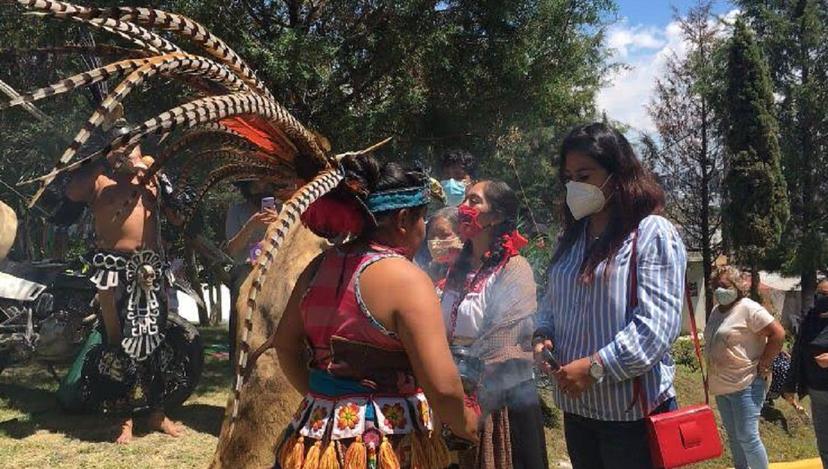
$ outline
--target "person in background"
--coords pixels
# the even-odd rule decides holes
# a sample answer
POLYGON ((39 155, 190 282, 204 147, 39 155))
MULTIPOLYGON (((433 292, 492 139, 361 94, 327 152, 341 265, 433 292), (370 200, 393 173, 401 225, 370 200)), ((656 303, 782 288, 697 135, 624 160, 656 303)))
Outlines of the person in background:
POLYGON ((457 232, 458 226, 458 209, 454 207, 446 207, 434 213, 428 221, 426 233, 426 241, 431 260, 425 269, 438 289, 438 294, 442 291, 449 267, 453 264, 463 247, 463 243, 460 239, 457 232))
POLYGON ((818 283, 813 306, 807 313, 799 326, 792 351, 791 368, 783 388, 784 397, 790 402, 797 403, 797 399, 809 394, 811 402, 811 414, 818 447, 823 466, 828 468, 828 279, 823 279, 818 283))
POLYGON ((470 153, 464 150, 452 150, 445 153, 442 157, 440 162, 441 182, 446 198, 446 205, 452 207, 456 207, 465 199, 467 187, 472 183, 475 166, 475 159, 470 153))
POLYGON ((480 382, 476 392, 485 418, 480 433, 480 449, 460 453, 460 468, 465 469, 492 469, 504 467, 519 469, 542 469, 548 466, 541 410, 533 373, 531 339, 537 307, 536 286, 530 264, 518 252, 527 242, 515 229, 519 203, 514 191, 505 183, 497 181, 482 181, 470 187, 466 199, 458 208, 458 234, 466 243, 449 272, 441 300, 443 317, 456 362, 463 363, 467 356, 475 359, 481 372, 479 378, 468 372, 466 379, 472 383, 480 382))
POLYGON ((275 185, 263 180, 237 181, 235 185, 243 196, 243 200, 230 206, 227 212, 225 222, 225 233, 226 243, 224 248, 225 252, 233 258, 235 264, 230 272, 230 289, 229 346, 230 356, 234 357, 238 318, 237 303, 240 287, 252 270, 252 263, 255 259, 256 248, 263 239, 269 224, 276 221, 281 201, 274 199, 275 204, 270 208, 263 208, 262 200, 269 197, 273 198, 276 191, 275 185))
POLYGON ((232 205, 228 209, 225 221, 226 252, 239 264, 249 264, 251 251, 263 238, 268 225, 276 220, 282 202, 275 199, 275 205, 269 208, 263 208, 262 200, 266 198, 273 198, 276 191, 275 185, 269 182, 261 180, 235 182, 235 184, 244 199, 232 205))
POLYGON ((773 360, 781 351, 785 335, 783 327, 767 310, 758 303, 746 297, 746 287, 739 270, 728 265, 717 271, 711 282, 717 304, 713 309, 707 322, 704 333, 710 393, 716 396, 716 403, 728 436, 735 469, 763 469, 768 467, 768 456, 759 434, 758 420, 767 390, 773 360))
POLYGON ((564 413, 564 432, 569 455, 574 468, 652 468, 645 421, 647 415, 676 410, 675 365, 669 352, 680 331, 686 260, 685 246, 673 224, 657 214, 663 209, 665 194, 652 175, 640 163, 627 139, 618 131, 600 122, 576 127, 563 141, 560 152, 559 175, 566 189, 566 203, 563 216, 564 231, 548 270, 548 285, 539 310, 539 325, 533 339, 536 360, 540 368, 553 378, 555 400, 564 413), (547 355, 555 354, 562 368, 550 366, 547 355))

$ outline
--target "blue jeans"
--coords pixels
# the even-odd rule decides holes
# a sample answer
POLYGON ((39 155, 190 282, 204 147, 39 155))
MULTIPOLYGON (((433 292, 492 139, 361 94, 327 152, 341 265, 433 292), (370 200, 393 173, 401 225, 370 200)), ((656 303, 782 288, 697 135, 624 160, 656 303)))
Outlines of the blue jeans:
MULTIPOLYGON (((604 421, 592 419, 569 413, 564 413, 564 430, 567 449, 573 469, 653 469, 645 420, 629 421, 604 421)), ((676 410, 678 406, 675 398, 670 398, 650 413, 655 414, 676 410)))
POLYGON ((759 432, 758 421, 765 395, 765 380, 757 377, 752 384, 743 390, 728 394, 715 396, 719 412, 727 433, 735 469, 767 469, 769 464, 766 450, 760 438, 759 432))

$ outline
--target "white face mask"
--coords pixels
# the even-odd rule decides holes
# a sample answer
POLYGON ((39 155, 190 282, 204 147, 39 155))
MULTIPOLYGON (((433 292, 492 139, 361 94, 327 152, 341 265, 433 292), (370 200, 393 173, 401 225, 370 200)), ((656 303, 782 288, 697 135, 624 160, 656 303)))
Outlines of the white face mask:
POLYGON ((602 210, 607 202, 602 190, 612 176, 613 175, 609 175, 600 187, 587 183, 571 181, 566 184, 566 202, 575 220, 579 220, 602 210))
POLYGON ((730 288, 725 288, 719 287, 714 291, 714 295, 717 301, 720 305, 727 306, 735 302, 738 298, 738 293, 736 289, 730 288))

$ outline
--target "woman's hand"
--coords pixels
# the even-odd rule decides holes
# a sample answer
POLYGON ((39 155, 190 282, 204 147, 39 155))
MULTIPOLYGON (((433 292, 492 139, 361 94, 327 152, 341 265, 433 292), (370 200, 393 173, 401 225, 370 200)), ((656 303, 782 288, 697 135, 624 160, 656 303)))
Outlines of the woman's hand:
POLYGON ((548 375, 553 376, 553 371, 551 366, 546 360, 544 356, 544 349, 548 350, 551 352, 554 348, 552 341, 546 338, 539 338, 534 341, 533 349, 535 362, 537 367, 548 375))
POLYGON ((757 367, 758 375, 763 378, 767 378, 771 375, 772 367, 772 361, 768 361, 761 359, 760 360, 757 367))
POLYGON ((458 436, 464 439, 472 442, 476 445, 479 441, 479 431, 478 433, 479 417, 478 412, 474 409, 467 406, 464 411, 464 429, 451 429, 458 436))
POLYGON ((569 397, 575 399, 579 398, 583 392, 593 385, 595 381, 589 373, 590 365, 590 357, 583 357, 564 366, 551 375, 558 381, 558 385, 562 392, 569 397))
POLYGON ((822 369, 828 368, 828 352, 826 352, 815 356, 814 359, 819 367, 824 368, 822 369))
POLYGON ((274 209, 267 208, 257 212, 250 217, 244 226, 250 229, 257 228, 265 228, 278 219, 279 212, 274 209))

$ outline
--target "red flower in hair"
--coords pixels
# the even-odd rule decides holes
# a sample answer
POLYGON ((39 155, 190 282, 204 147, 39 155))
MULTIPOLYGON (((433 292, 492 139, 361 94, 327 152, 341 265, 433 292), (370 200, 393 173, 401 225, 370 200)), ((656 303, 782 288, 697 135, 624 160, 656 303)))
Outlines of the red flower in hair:
POLYGON ((528 244, 528 240, 521 235, 517 230, 502 236, 502 245, 504 248, 508 257, 512 257, 518 255, 520 250, 528 244))
POLYGON ((364 217, 357 202, 353 200, 343 200, 339 198, 326 195, 314 202, 300 217, 303 223, 318 236, 332 238, 348 234, 358 234, 362 232, 364 225, 364 217))

